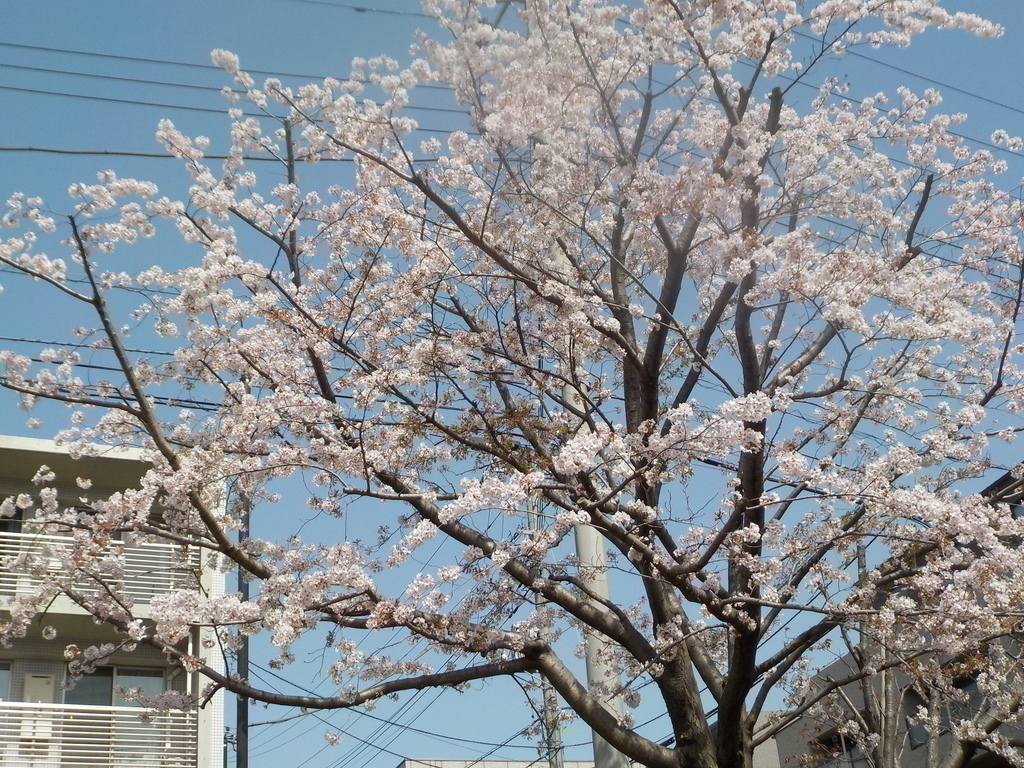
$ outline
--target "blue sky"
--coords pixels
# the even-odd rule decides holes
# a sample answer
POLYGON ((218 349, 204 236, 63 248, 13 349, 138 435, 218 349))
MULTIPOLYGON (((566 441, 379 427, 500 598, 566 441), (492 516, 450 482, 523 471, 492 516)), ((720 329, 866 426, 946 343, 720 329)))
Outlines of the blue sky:
MULTIPOLYGON (((154 138, 157 121, 168 116, 187 134, 226 135, 225 100, 216 91, 230 82, 225 74, 208 67, 210 49, 226 48, 239 54, 244 68, 316 77, 346 75, 350 58, 386 53, 403 60, 416 29, 431 26, 418 12, 418 0, 356 0, 350 3, 309 0, 182 0, 160 3, 122 0, 7 2, 0 42, 0 197, 19 190, 43 197, 55 211, 70 208, 64 192, 72 181, 93 181, 96 171, 113 167, 120 175, 151 179, 173 197, 187 189, 187 176, 175 161, 161 158, 86 156, 10 150, 29 148, 151 153, 161 151, 154 138), (123 78, 177 83, 173 86, 131 82, 123 78)), ((970 113, 962 133, 985 142, 996 127, 1024 135, 1024 5, 1018 0, 980 0, 955 4, 1001 22, 1008 30, 1002 40, 977 40, 956 32, 932 32, 906 51, 865 51, 839 61, 832 70, 851 79, 850 96, 858 98, 905 84, 917 90, 937 86, 946 95, 945 109, 970 113)), ((322 723, 306 719, 254 730, 252 768, 305 764, 309 768, 326 768, 344 762, 347 768, 391 768, 402 756, 475 758, 491 750, 488 746, 434 738, 414 731, 378 730, 383 723, 355 712, 330 716, 331 724, 352 734, 339 747, 325 748, 322 723)), ((393 718, 437 734, 499 745, 525 725, 530 716, 515 685, 495 682, 460 700, 454 693, 428 692, 401 706, 383 705, 372 717, 393 718)), ((40 307, 26 290, 27 280, 0 272, 0 336, 60 340, 74 322, 60 305, 40 307)), ((138 267, 175 258, 175 242, 159 240, 134 249, 138 267)), ((28 435, 24 415, 10 410, 10 398, 0 398, 0 433, 28 435)), ((493 754, 494 758, 536 757, 522 738, 493 754)), ((312 680, 320 663, 314 653, 301 660, 299 678, 312 680)), ((424 127, 440 126, 450 119, 442 113, 417 113, 424 127)), ((578 724, 565 734, 566 743, 584 742, 589 732, 578 724)), ((1021 156, 1011 156, 1014 184, 1024 172, 1021 156)), ((260 709, 250 715, 253 722, 273 719, 277 713, 260 709)), ((587 751, 578 749, 567 756, 585 759, 587 751)), ((269 685, 286 684, 266 675, 269 685)), ((293 85, 305 78, 286 78, 293 85)))

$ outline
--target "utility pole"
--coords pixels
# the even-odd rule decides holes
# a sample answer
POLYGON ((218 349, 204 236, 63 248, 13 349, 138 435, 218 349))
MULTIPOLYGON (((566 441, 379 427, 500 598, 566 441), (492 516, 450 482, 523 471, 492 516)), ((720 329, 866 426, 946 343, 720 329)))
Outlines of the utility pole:
MULTIPOLYGON (((551 682, 541 675, 542 703, 542 714, 544 733, 544 749, 549 768, 563 768, 564 764, 561 728, 558 720, 559 704, 557 694, 551 682)), ((531 532, 540 531, 540 525, 537 499, 531 498, 528 502, 528 527, 531 532)), ((550 641, 550 629, 545 625, 540 630, 539 638, 546 643, 550 641)), ((538 608, 547 603, 544 597, 538 594, 535 599, 535 604, 538 608)))
MULTIPOLYGON (((607 554, 604 540, 598 530, 590 525, 575 525, 574 533, 579 577, 591 594, 593 603, 604 611, 603 603, 610 602, 610 587, 607 568, 607 554)), ((608 639, 589 627, 585 632, 585 648, 588 687, 611 692, 610 696, 602 701, 603 706, 621 722, 623 714, 622 701, 617 692, 621 685, 621 681, 609 658, 608 639)), ((628 768, 629 760, 592 729, 592 737, 595 768, 628 768)), ((586 413, 586 404, 581 392, 567 382, 561 391, 564 403, 581 413, 586 413)), ((552 250, 558 260, 558 270, 555 274, 567 275, 569 268, 568 261, 559 249, 552 250)), ((590 425, 582 418, 580 429, 587 430, 590 425)))
MULTIPOLYGON (((607 555, 603 539, 597 530, 589 525, 576 525, 574 531, 580 576, 597 602, 610 600, 610 590, 607 572, 607 555)), ((588 686, 592 689, 596 686, 608 691, 617 692, 621 684, 619 676, 608 662, 608 654, 602 652, 608 644, 606 638, 588 628, 585 633, 586 666, 588 686)), ((616 750, 596 732, 592 730, 595 768, 630 768, 627 757, 616 750)), ((568 259, 559 246, 553 245, 551 249, 551 273, 567 285, 571 285, 570 274, 572 267, 568 259)), ((585 412, 584 398, 579 390, 566 383, 561 391, 565 405, 571 404, 580 412, 585 412)), ((620 721, 623 714, 621 697, 614 695, 601 703, 620 721)), ((502 0, 502 6, 494 25, 497 29, 514 0, 502 0)), ((560 733, 558 739, 557 764, 551 762, 551 768, 562 768, 560 733)), ((536 520, 537 509, 531 506, 531 526, 536 520)), ((545 719, 549 713, 547 702, 548 697, 545 689, 545 719)), ((589 429, 586 421, 581 419, 581 429, 589 429)), ((551 695, 557 708, 557 697, 552 689, 551 695)), ((549 745, 549 762, 554 751, 549 745)), ((545 722, 547 734, 552 733, 545 722)))
MULTIPOLYGON (((598 530, 589 525, 576 525, 574 529, 577 557, 581 577, 597 601, 610 599, 610 588, 607 570, 607 558, 604 542, 598 530)), ((585 634, 586 666, 588 684, 591 688, 598 686, 615 692, 620 686, 620 679, 607 657, 608 639, 593 630, 588 629, 585 634)), ((595 731, 592 731, 593 747, 595 768, 628 768, 629 762, 625 755, 619 752, 595 731)), ((616 718, 621 720, 623 713, 621 697, 613 695, 602 703, 616 718)))
MULTIPOLYGON (((238 695, 236 707, 236 768, 248 768, 248 716, 249 699, 243 695, 238 695)), ((249 675, 249 636, 243 633, 240 638, 241 644, 237 652, 237 666, 236 673, 242 682, 247 682, 249 675)), ((244 548, 244 542, 249 536, 251 500, 243 493, 239 496, 242 507, 242 526, 238 533, 239 546, 244 548)), ((238 581, 237 585, 241 602, 247 603, 250 596, 250 585, 242 568, 240 566, 237 572, 238 581)))
MULTIPOLYGON (((603 603, 610 602, 610 588, 607 570, 607 555, 604 541, 597 529, 590 525, 575 525, 574 531, 579 577, 591 594, 593 603, 601 610, 605 610, 603 603)), ((586 670, 588 687, 611 692, 611 696, 602 700, 603 706, 621 722, 623 714, 622 701, 617 692, 621 685, 620 677, 610 662, 607 638, 589 627, 585 632, 586 670)), ((593 748, 595 768, 628 768, 629 760, 592 729, 593 748)), ((572 266, 560 247, 556 246, 551 249, 552 264, 549 268, 552 274, 568 286, 572 285, 572 266)), ((563 406, 581 414, 586 414, 587 408, 580 383, 575 385, 567 380, 562 389, 563 406)), ((586 419, 580 415, 580 430, 590 430, 586 419)), ((566 366, 571 373, 575 361, 569 360, 566 366)))

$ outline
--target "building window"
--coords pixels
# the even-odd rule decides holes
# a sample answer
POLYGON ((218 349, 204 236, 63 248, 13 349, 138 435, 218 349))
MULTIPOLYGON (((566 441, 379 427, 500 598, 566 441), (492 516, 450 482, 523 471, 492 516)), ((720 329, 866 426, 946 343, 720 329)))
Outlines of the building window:
POLYGON ((0 701, 10 701, 10 694, 12 677, 11 664, 8 662, 0 662, 0 701))
POLYGON ((811 759, 811 764, 820 768, 835 768, 839 766, 846 768, 867 768, 868 762, 866 757, 854 741, 835 730, 828 733, 820 735, 809 743, 814 751, 808 755, 811 759))
POLYGON ((139 689, 146 696, 157 696, 166 690, 165 676, 163 670, 119 667, 100 667, 95 672, 78 679, 74 686, 65 692, 65 704, 78 705, 107 706, 140 706, 137 701, 126 701, 122 692, 131 689, 139 689))
POLYGON ((166 690, 165 677, 162 670, 150 669, 139 669, 117 668, 114 695, 114 705, 119 706, 141 706, 137 700, 125 701, 122 694, 125 690, 138 689, 146 696, 158 696, 166 690))
POLYGON ((927 727, 923 724, 907 716, 906 722, 908 738, 911 749, 915 750, 927 744, 930 735, 927 727))
POLYGON ((12 516, 6 516, 0 517, 0 534, 14 534, 21 533, 22 526, 25 510, 17 507, 12 516))
MULTIPOLYGON (((963 720, 969 720, 984 708, 985 696, 979 689, 977 681, 969 677, 963 677, 953 683, 961 691, 965 700, 953 699, 948 696, 943 696, 938 708, 939 728, 937 736, 949 733, 953 724, 963 720)), ((906 720, 909 744, 913 750, 927 744, 930 735, 926 726, 920 723, 913 722, 918 708, 926 708, 926 701, 917 691, 910 691, 908 697, 909 706, 911 713, 906 720)))

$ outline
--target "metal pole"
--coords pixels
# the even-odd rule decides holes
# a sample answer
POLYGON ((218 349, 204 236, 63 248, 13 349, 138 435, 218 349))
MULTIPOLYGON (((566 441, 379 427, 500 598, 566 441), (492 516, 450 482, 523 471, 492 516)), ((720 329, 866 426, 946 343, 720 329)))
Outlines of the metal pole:
MULTIPOLYGON (((597 599, 606 600, 610 599, 610 589, 607 571, 606 551, 603 539, 594 527, 587 525, 576 525, 574 529, 577 555, 581 576, 597 599)), ((588 684, 591 688, 599 685, 606 690, 617 691, 621 684, 620 677, 608 661, 606 648, 608 643, 605 637, 592 630, 587 630, 585 634, 586 665, 588 684)), ((596 732, 592 731, 595 768, 628 768, 629 760, 596 732)), ((619 696, 614 695, 603 701, 604 707, 621 720, 623 713, 622 702, 619 696)))
MULTIPOLYGON (((237 699, 236 710, 236 768, 248 768, 248 698, 240 694, 237 699)), ((249 679, 249 636, 242 633, 240 646, 237 653, 237 675, 244 683, 249 679)), ((239 545, 242 546, 249 535, 250 515, 251 510, 249 499, 243 495, 240 500, 243 506, 242 526, 238 533, 239 545)), ((248 602, 250 595, 249 582, 245 577, 243 569, 238 568, 238 590, 241 602, 248 602)))
MULTIPOLYGON (((544 747, 549 768, 563 768, 564 763, 561 730, 558 720, 558 714, 559 706, 557 694, 551 682, 541 675, 542 701, 542 712, 544 732, 544 747)), ((540 527, 537 499, 529 499, 528 504, 528 526, 531 531, 538 531, 540 527)), ((540 639, 547 643, 550 639, 550 629, 545 625, 540 631, 540 639)), ((538 594, 535 599, 535 603, 539 608, 547 602, 544 597, 538 594)))
MULTIPOLYGON (((610 600, 610 589, 607 570, 607 555, 604 540, 596 529, 589 525, 575 525, 574 532, 580 576, 594 596, 596 604, 610 600)), ((607 638, 588 628, 585 633, 586 666, 588 685, 591 689, 597 687, 613 694, 601 702, 620 722, 623 714, 621 697, 614 694, 621 687, 621 679, 608 660, 607 638)), ((592 730, 595 768, 628 768, 629 760, 609 744, 597 732, 592 730)), ((559 247, 553 247, 551 251, 552 260, 551 271, 567 285, 571 284, 570 271, 572 265, 559 247)), ((587 409, 583 393, 578 387, 567 382, 562 389, 562 396, 565 406, 570 406, 579 413, 585 413, 587 409)), ((590 429, 588 423, 581 418, 580 430, 590 429)))
MULTIPOLYGON (((585 572, 589 588, 600 599, 609 599, 610 592, 606 563, 606 552, 603 539, 593 527, 588 525, 577 525, 575 529, 577 557, 581 572, 585 572)), ((610 691, 617 691, 621 684, 620 678, 607 662, 602 650, 607 644, 606 639, 591 630, 585 633, 587 678, 589 687, 599 685, 610 691)), ((629 760, 612 747, 594 731, 593 737, 595 768, 628 768, 629 760)), ((568 276, 571 265, 565 255, 557 245, 551 248, 552 272, 569 284, 568 276)), ((566 403, 573 403, 583 410, 583 399, 579 392, 567 385, 562 389, 566 403)), ((605 707, 620 719, 623 713, 621 698, 613 695, 609 700, 603 702, 605 707)), ((503 4, 494 26, 499 26, 513 0, 502 0, 503 4)), ((562 768, 561 741, 559 732, 558 737, 558 765, 551 763, 551 768, 562 768)), ((548 714, 547 692, 545 688, 545 718, 548 714)), ((552 689, 552 695, 557 712, 557 696, 552 689)), ((530 515, 536 516, 536 509, 532 506, 530 515)), ((553 751, 549 747, 549 761, 553 751)), ((524 0, 524 13, 527 6, 524 0)))

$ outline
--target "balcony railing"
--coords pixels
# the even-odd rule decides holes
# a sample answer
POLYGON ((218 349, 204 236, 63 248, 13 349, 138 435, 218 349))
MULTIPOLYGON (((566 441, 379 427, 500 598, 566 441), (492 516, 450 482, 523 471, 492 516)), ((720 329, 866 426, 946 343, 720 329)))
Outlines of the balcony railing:
MULTIPOLYGON (((140 544, 127 546, 115 541, 111 546, 122 550, 124 565, 123 589, 138 602, 147 603, 156 595, 182 589, 196 589, 198 585, 199 562, 197 553, 183 556, 181 546, 165 544, 140 544)), ((0 595, 11 595, 30 589, 39 584, 40 577, 21 573, 17 563, 40 556, 45 552, 52 552, 47 569, 56 574, 66 570, 59 553, 72 542, 70 538, 36 533, 16 533, 0 532, 0 595)), ((98 582, 94 579, 83 578, 76 585, 85 595, 96 591, 98 582)))
POLYGON ((195 713, 169 713, 155 715, 146 722, 141 717, 143 710, 137 707, 72 706, 32 703, 0 702, 0 764, 6 768, 196 768, 198 727, 195 713))

